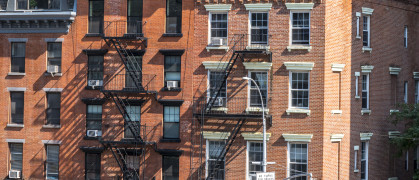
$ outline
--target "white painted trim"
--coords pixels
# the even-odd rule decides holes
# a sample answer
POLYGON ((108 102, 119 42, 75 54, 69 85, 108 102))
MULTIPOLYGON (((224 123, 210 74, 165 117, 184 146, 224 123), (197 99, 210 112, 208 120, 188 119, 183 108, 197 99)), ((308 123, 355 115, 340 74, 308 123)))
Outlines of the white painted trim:
POLYGON ((286 140, 284 141, 293 142, 311 142, 311 140, 313 136, 313 134, 282 134, 282 137, 286 140))
POLYGON ((308 117, 311 113, 311 110, 307 109, 298 109, 290 108, 286 110, 287 115, 290 115, 291 113, 300 114, 307 114, 308 117))
POLYGON ((204 5, 204 6, 206 10, 206 11, 213 12, 226 12, 231 10, 231 6, 233 5, 229 4, 207 4, 209 5, 204 5))
POLYGON ((362 109, 361 111, 361 115, 367 114, 370 115, 371 114, 371 110, 367 109, 362 109))
POLYGON ((45 42, 64 42, 64 38, 44 38, 45 42))
POLYGON ((63 90, 63 88, 43 88, 43 91, 48 92, 62 92, 63 90))
POLYGON ((225 50, 227 52, 229 50, 228 41, 228 27, 229 22, 228 20, 229 14, 228 16, 228 11, 212 12, 210 10, 208 17, 208 46, 206 48, 208 53, 211 50, 225 50), (227 45, 225 46, 211 46, 211 39, 212 17, 213 14, 226 14, 227 16, 227 35, 226 39, 227 41, 227 45))
POLYGON ((269 11, 272 7, 272 3, 257 3, 253 4, 244 4, 246 9, 246 10, 251 11, 269 11))
POLYGON ((6 142, 11 143, 25 143, 25 139, 6 139, 6 142))
POLYGON ((389 67, 389 73, 392 75, 399 75, 399 73, 401 70, 401 68, 395 67, 389 67))
POLYGON ((374 9, 369 8, 365 7, 362 7, 362 14, 368 15, 372 15, 372 14, 374 10, 374 9))
POLYGON ((331 114, 342 114, 342 110, 331 110, 331 114))
POLYGON ((7 87, 7 91, 12 92, 25 92, 27 88, 25 87, 7 87))
POLYGON ((43 125, 42 128, 49 129, 57 129, 61 128, 61 125, 55 125, 50 124, 46 125, 43 125))
POLYGON ((359 146, 354 146, 354 150, 357 151, 359 150, 359 146))
POLYGON ((42 143, 45 144, 55 144, 59 145, 63 142, 62 141, 58 140, 42 140, 42 143))
POLYGON ((310 71, 312 70, 314 66, 314 62, 284 62, 284 66, 285 65, 287 70, 301 70, 310 71))
POLYGON ((389 139, 390 139, 400 136, 400 131, 388 131, 388 133, 389 139))
POLYGON ((373 135, 373 133, 360 133, 360 140, 363 141, 369 141, 373 135))
POLYGON ((204 65, 205 69, 213 70, 217 70, 221 68, 226 68, 228 64, 229 66, 232 65, 227 62, 211 61, 205 61, 201 63, 204 65))
POLYGON ((355 86, 355 97, 356 99, 360 98, 359 93, 359 80, 360 72, 355 72, 356 81, 355 86))
POLYGON ((361 66, 361 72, 364 73, 371 73, 374 68, 374 66, 370 65, 363 65, 365 66, 361 66))
POLYGON ((264 62, 243 62, 243 64, 245 67, 245 69, 250 70, 270 70, 272 66, 272 63, 264 62))
POLYGON ((358 170, 357 165, 358 161, 356 160, 358 160, 358 156, 359 146, 354 146, 354 172, 357 173, 359 172, 359 168, 358 170))
MULTIPOLYGON (((262 112, 262 108, 260 107, 247 107, 245 111, 247 112, 245 113, 256 112, 262 112)), ((269 114, 269 109, 268 108, 264 108, 265 114, 269 114)))
POLYGON ((26 74, 27 73, 14 72, 10 72, 6 75, 11 76, 25 76, 26 74))
POLYGON ((6 127, 17 128, 24 128, 24 124, 7 124, 6 127))
POLYGON ((344 134, 333 134, 330 136, 332 144, 334 142, 341 142, 341 141, 344 136, 344 134))
POLYGON ((290 10, 289 21, 289 42, 289 46, 287 46, 288 51, 290 52, 293 50, 306 50, 309 52, 311 51, 312 47, 310 46, 311 42, 311 11, 309 10, 290 10), (294 44, 293 45, 292 38, 292 34, 293 26, 292 28, 293 18, 293 13, 309 13, 309 26, 308 31, 309 29, 309 41, 308 45, 294 44))
POLYGON ((229 49, 229 47, 227 46, 207 46, 206 49, 208 53, 210 50, 223 50, 228 51, 229 49))
POLYGON ((314 6, 314 3, 285 3, 286 6, 288 10, 312 10, 314 6))
POLYGON ((398 180, 398 177, 391 177, 389 178, 387 179, 389 180, 398 180))
MULTIPOLYGON (((312 46, 306 45, 307 46, 303 45, 289 45, 291 46, 287 46, 288 53, 289 52, 291 52, 293 50, 307 50, 309 53, 312 49, 312 46)), ((289 40, 292 41, 292 39, 289 40)))
POLYGON ((307 167, 308 170, 309 168, 309 144, 307 143, 301 142, 303 143, 293 142, 288 142, 287 145, 287 161, 286 172, 287 170, 286 176, 289 177, 292 170, 290 166, 290 145, 293 144, 307 144, 307 158, 306 156, 307 162, 306 161, 307 167))
MULTIPOLYGON (((240 134, 243 136, 244 140, 249 141, 263 141, 263 133, 259 132, 254 132, 256 133, 250 132, 244 132, 240 134)), ((269 141, 271 134, 272 133, 266 133, 266 140, 269 141)))
POLYGON ((413 78, 415 79, 419 79, 419 72, 413 72, 413 78))
POLYGON ((366 52, 366 51, 371 53, 372 52, 372 48, 368 47, 364 47, 366 46, 362 47, 362 52, 366 52))
POLYGON ((345 66, 345 64, 331 64, 332 71, 335 72, 342 72, 345 66))
POLYGON ((203 134, 204 139, 211 140, 224 140, 228 139, 229 135, 230 137, 230 132, 216 132, 208 131, 204 131, 203 134))
POLYGON ((25 42, 25 44, 28 40, 28 38, 8 38, 8 41, 11 42, 25 42))
POLYGON ((360 32, 360 18, 361 14, 360 12, 356 12, 356 29, 357 27, 356 32, 357 32, 356 35, 356 39, 361 39, 360 32))
POLYGON ((394 113, 398 113, 400 111, 396 109, 390 109, 390 115, 394 113))
MULTIPOLYGON (((245 47, 247 48, 245 49, 250 50, 263 50, 270 51, 270 46, 267 44, 255 44, 251 45, 251 44, 245 47)), ((268 42, 266 43, 269 43, 269 34, 268 37, 268 42)))

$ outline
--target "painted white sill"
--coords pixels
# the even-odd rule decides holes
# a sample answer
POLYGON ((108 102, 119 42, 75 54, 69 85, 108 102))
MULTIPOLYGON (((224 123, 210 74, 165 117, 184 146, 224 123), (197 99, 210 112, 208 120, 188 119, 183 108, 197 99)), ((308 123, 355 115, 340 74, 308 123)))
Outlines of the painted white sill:
POLYGON ((6 75, 11 76, 25 76, 26 74, 27 73, 14 72, 10 72, 6 75))
POLYGON ((361 111, 361 115, 367 114, 370 115, 371 114, 371 110, 367 109, 362 109, 361 111))
POLYGON ((211 111, 215 111, 227 113, 228 112, 228 108, 224 107, 213 107, 212 106, 211 111))
POLYGON ((356 39, 361 39, 361 36, 356 36, 356 39))
POLYGON ((309 116, 311 112, 311 110, 307 109, 287 109, 286 111, 287 115, 290 115, 291 113, 302 114, 307 114, 307 116, 309 116))
POLYGON ((396 109, 390 109, 390 115, 394 113, 398 113, 400 111, 396 109))
MULTIPOLYGON (((246 113, 247 113, 262 112, 262 108, 260 107, 247 107, 246 109, 246 113)), ((267 113, 269 113, 269 109, 268 108, 264 108, 264 112, 267 113)))
POLYGON ((288 51, 291 52, 293 50, 308 50, 306 51, 310 52, 312 48, 312 46, 309 46, 295 45, 289 45, 291 46, 287 46, 288 51))
POLYGON ((6 127, 13 127, 18 128, 22 128, 25 126, 22 124, 7 124, 6 127))
POLYGON ((362 47, 362 52, 365 53, 363 52, 367 51, 371 53, 372 52, 372 48, 368 47, 362 47))
POLYGON ((354 172, 357 173, 359 172, 359 169, 355 169, 354 172))
POLYGON ((61 128, 61 125, 43 125, 42 128, 51 129, 57 129, 61 128))
POLYGON ((246 46, 246 49, 249 50, 264 50, 268 51, 270 50, 270 46, 266 45, 249 45, 251 46, 246 46))
POLYGON ((359 99, 361 97, 359 96, 355 96, 356 99, 359 99))
POLYGON ((209 53, 210 50, 223 50, 228 51, 229 49, 229 47, 227 46, 207 46, 206 49, 209 53))
POLYGON ((331 113, 334 114, 342 114, 342 110, 332 110, 331 113))
POLYGON ((57 77, 61 77, 62 75, 62 73, 53 73, 53 75, 50 73, 45 72, 44 75, 45 76, 57 77))

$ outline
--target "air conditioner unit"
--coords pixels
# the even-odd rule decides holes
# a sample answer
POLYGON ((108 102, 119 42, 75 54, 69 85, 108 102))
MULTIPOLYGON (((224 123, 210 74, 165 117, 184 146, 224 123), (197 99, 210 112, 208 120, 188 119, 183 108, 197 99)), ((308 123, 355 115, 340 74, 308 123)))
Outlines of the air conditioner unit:
POLYGON ((180 87, 178 85, 178 81, 167 81, 167 87, 170 91, 170 89, 180 87))
POLYGON ((223 42, 224 38, 211 38, 211 45, 218 46, 222 46, 223 44, 223 42))
POLYGON ((53 65, 49 65, 47 68, 47 72, 50 73, 58 73, 59 71, 59 66, 53 65))
POLYGON ((93 87, 98 86, 102 86, 103 81, 101 80, 88 80, 88 86, 92 86, 93 87))
POLYGON ((103 133, 99 130, 87 130, 87 136, 90 137, 100 137, 102 134, 103 133))
POLYGON ((12 179, 17 179, 21 178, 21 172, 16 170, 10 170, 9 173, 9 178, 12 179))
POLYGON ((220 107, 224 105, 223 100, 225 100, 221 97, 217 97, 217 99, 215 99, 213 106, 216 107, 220 107))

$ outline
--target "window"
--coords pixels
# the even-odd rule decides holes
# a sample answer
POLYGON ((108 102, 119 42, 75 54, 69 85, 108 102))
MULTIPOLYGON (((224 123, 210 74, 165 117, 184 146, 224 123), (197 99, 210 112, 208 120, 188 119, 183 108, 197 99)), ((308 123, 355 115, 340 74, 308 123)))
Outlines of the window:
POLYGON ((140 162, 140 158, 139 156, 131 155, 126 155, 125 158, 127 166, 127 169, 134 171, 135 171, 136 174, 131 177, 131 176, 126 179, 135 180, 139 180, 139 172, 140 162))
POLYGON ((262 103, 260 97, 257 87, 258 86, 262 95, 263 103, 264 107, 268 106, 267 105, 268 85, 267 86, 268 78, 268 73, 266 72, 249 72, 250 77, 257 83, 257 86, 252 81, 248 82, 250 83, 250 107, 262 107, 262 103))
POLYGON ((405 81, 404 84, 404 103, 408 103, 408 81, 405 81))
POLYGON ((5 11, 7 8, 7 1, 9 0, 0 0, 0 11, 5 11))
POLYGON ((101 159, 101 154, 99 153, 86 153, 85 166, 85 179, 88 180, 100 180, 101 159))
POLYGON ((409 150, 407 150, 405 154, 405 159, 406 157, 405 162, 405 170, 408 171, 409 167, 409 150))
POLYGON ((102 105, 87 105, 86 124, 86 130, 97 130, 101 131, 102 129, 102 105))
POLYGON ((179 178, 179 156, 163 156, 163 170, 163 180, 178 180, 179 178))
POLYGON ((225 141, 207 141, 207 177, 209 179, 208 177, 213 177, 211 178, 210 179, 218 180, 222 180, 224 179, 225 169, 224 171, 225 163, 225 159, 217 161, 225 145, 225 141))
POLYGON ((103 33, 104 9, 104 1, 102 0, 89 0, 89 5, 88 28, 88 33, 97 34, 101 34, 103 33))
MULTIPOLYGON (((218 89, 221 85, 224 78, 225 74, 224 72, 213 71, 209 71, 209 91, 208 97, 215 97, 219 89, 218 89)), ((223 104, 224 107, 226 105, 227 95, 226 91, 227 87, 227 81, 224 86, 221 89, 221 90, 218 95, 218 98, 222 98, 223 104)))
POLYGON ((290 86, 291 108, 303 108, 307 109, 309 106, 309 73, 307 72, 290 72, 291 76, 290 80, 291 82, 290 86))
POLYGON ((16 124, 23 124, 24 114, 24 93, 22 92, 10 92, 11 100, 11 123, 16 124))
POLYGON ((140 81, 141 83, 142 71, 142 56, 129 56, 126 58, 135 58, 134 60, 130 60, 126 67, 126 73, 125 82, 126 80, 125 87, 128 88, 136 88, 135 82, 133 78, 132 78, 130 74, 132 73, 136 75, 138 77, 140 77, 140 81))
POLYGON ((59 179, 59 145, 53 145, 50 144, 46 145, 46 179, 59 179))
POLYGON ((365 74, 363 75, 362 76, 362 109, 369 109, 369 74, 365 74))
POLYGON ((291 24, 292 22, 291 31, 291 37, 292 39, 291 44, 294 45, 309 45, 310 41, 310 13, 308 12, 291 12, 291 24))
POLYGON ((418 104, 419 102, 419 81, 415 81, 415 88, 416 86, 415 95, 415 103, 418 104))
POLYGON ((181 56, 165 56, 165 62, 164 66, 165 70, 165 84, 167 88, 167 81, 177 81, 179 86, 180 82, 181 76, 181 56))
POLYGON ((23 157, 23 144, 21 143, 11 143, 9 144, 10 156, 10 170, 13 170, 22 171, 23 157))
POLYGON ((366 47, 370 47, 370 16, 363 16, 363 46, 366 47))
POLYGON ((268 13, 266 12, 260 12, 256 13, 252 12, 250 14, 251 18, 250 23, 251 27, 250 28, 250 41, 252 45, 254 44, 258 45, 257 44, 267 45, 268 43, 268 13))
POLYGON ((11 72, 24 73, 25 73, 25 51, 26 43, 12 43, 11 62, 11 72))
POLYGON ((368 180, 368 150, 369 142, 362 142, 361 145, 361 180, 368 180))
POLYGON ((248 179, 252 180, 256 180, 256 173, 264 171, 263 170, 262 162, 263 160, 263 143, 261 142, 248 142, 248 179), (255 163, 259 163, 261 164, 254 164, 255 161, 255 163))
POLYGON ((60 0, 18 0, 16 1, 17 5, 16 9, 19 10, 28 10, 28 6, 32 11, 32 9, 39 10, 59 10, 60 8, 60 0))
POLYGON ((92 85, 89 83, 92 80, 99 80, 99 86, 102 86, 103 84, 103 77, 104 67, 103 65, 104 61, 104 57, 102 56, 88 56, 88 71, 87 78, 89 82, 88 83, 88 87, 92 85))
MULTIPOLYGON (((141 116, 141 106, 127 106, 126 108, 128 115, 129 119, 127 118, 126 118, 128 122, 125 122, 125 126, 124 131, 125 129, 124 136, 126 138, 135 138, 134 135, 130 129, 129 126, 131 126, 138 127, 132 129, 137 129, 139 126, 140 128, 141 116)), ((136 132, 139 133, 141 132, 136 132)))
POLYGON ((404 29, 404 47, 407 48, 408 46, 408 26, 405 26, 404 29))
MULTIPOLYGON (((303 174, 307 172, 308 164, 308 144, 298 144, 290 143, 289 146, 289 176, 297 175, 299 174, 303 174)), ((307 180, 307 177, 298 177, 297 178, 293 178, 290 180, 307 180)))
POLYGON ((182 0, 167 0, 166 7, 166 33, 181 33, 182 17, 182 0))
POLYGON ((210 45, 215 46, 226 46, 227 44, 228 24, 228 15, 225 13, 215 14, 217 13, 210 13, 210 45))
POLYGON ((168 139, 175 139, 179 138, 179 127, 180 111, 179 113, 180 107, 178 106, 164 106, 164 122, 163 129, 164 127, 163 134, 163 138, 168 139))
POLYGON ((142 33, 142 16, 143 4, 143 0, 128 0, 127 3, 127 33, 135 34, 140 33, 142 33))
POLYGON ((62 44, 61 42, 57 43, 56 42, 52 43, 48 43, 48 65, 48 70, 50 73, 50 67, 54 67, 58 66, 58 73, 62 72, 61 71, 61 64, 62 48, 62 44))
POLYGON ((53 93, 48 93, 46 94, 47 98, 47 107, 46 114, 47 120, 46 124, 57 125, 61 124, 60 123, 60 112, 61 94, 59 93, 55 93, 55 92, 53 93))

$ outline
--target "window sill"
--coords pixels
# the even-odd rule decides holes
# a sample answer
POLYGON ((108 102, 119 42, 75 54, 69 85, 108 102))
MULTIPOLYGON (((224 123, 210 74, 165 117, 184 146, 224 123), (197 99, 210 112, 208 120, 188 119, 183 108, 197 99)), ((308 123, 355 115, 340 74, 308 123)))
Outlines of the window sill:
POLYGON ((85 37, 101 37, 104 35, 100 33, 87 33, 86 35, 85 33, 85 37))
POLYGON ((11 76, 25 76, 26 74, 27 73, 15 72, 10 72, 6 75, 11 76))
POLYGON ((165 33, 161 36, 166 37, 183 37, 183 34, 181 33, 165 33))
POLYGON ((392 115, 394 113, 398 113, 400 111, 396 109, 390 109, 390 115, 392 115))
POLYGON ((181 139, 180 138, 172 139, 168 139, 162 138, 161 137, 160 142, 165 143, 180 143, 181 141, 181 139))
POLYGON ((54 125, 48 124, 50 125, 43 125, 42 128, 49 129, 60 129, 61 127, 61 125, 54 125))
POLYGON ((360 96, 355 96, 356 99, 360 99, 360 96))
POLYGON ((354 172, 357 173, 359 172, 359 169, 355 169, 354 172))
POLYGON ((61 77, 62 75, 62 73, 51 73, 45 72, 44 75, 45 76, 57 77, 61 77))
POLYGON ((99 90, 103 87, 101 86, 94 86, 96 87, 91 86, 87 86, 86 85, 85 90, 99 90))
POLYGON ((264 50, 268 51, 270 50, 270 46, 266 45, 249 45, 251 46, 246 46, 246 49, 249 50, 264 50))
MULTIPOLYGON (((246 109, 246 113, 249 113, 262 112, 262 108, 260 107, 247 107, 246 109)), ((268 114, 269 113, 269 109, 268 108, 264 108, 265 113, 268 114)))
POLYGON ((100 140, 101 137, 92 137, 84 136, 83 139, 86 140, 100 140))
POLYGON ((372 48, 368 47, 362 47, 362 52, 365 53, 363 52, 367 51, 371 53, 372 52, 372 48))
POLYGON ((287 46, 288 52, 291 52, 293 50, 308 50, 306 51, 310 52, 312 48, 312 46, 296 45, 289 45, 291 46, 287 46))
POLYGON ((7 124, 6 127, 18 128, 22 128, 25 126, 22 124, 7 124))
POLYGON ((334 114, 342 114, 342 110, 332 110, 331 113, 334 114))
POLYGON ((212 111, 222 112, 227 113, 228 112, 228 108, 224 107, 212 107, 211 110, 212 111))
POLYGON ((227 46, 209 46, 209 44, 206 48, 207 52, 209 52, 211 50, 223 50, 228 51, 229 49, 229 47, 227 46))
POLYGON ((311 112, 311 110, 307 109, 287 109, 286 111, 287 115, 290 115, 291 113, 300 114, 307 114, 307 116, 309 116, 311 112))
POLYGON ((361 39, 361 37, 360 36, 356 36, 356 39, 361 39))
POLYGON ((367 114, 370 115, 371 114, 371 110, 367 109, 362 109, 361 111, 361 115, 367 114))
POLYGON ((177 87, 179 88, 170 88, 170 89, 166 87, 164 87, 163 86, 162 91, 177 92, 181 92, 182 90, 182 88, 177 87))

